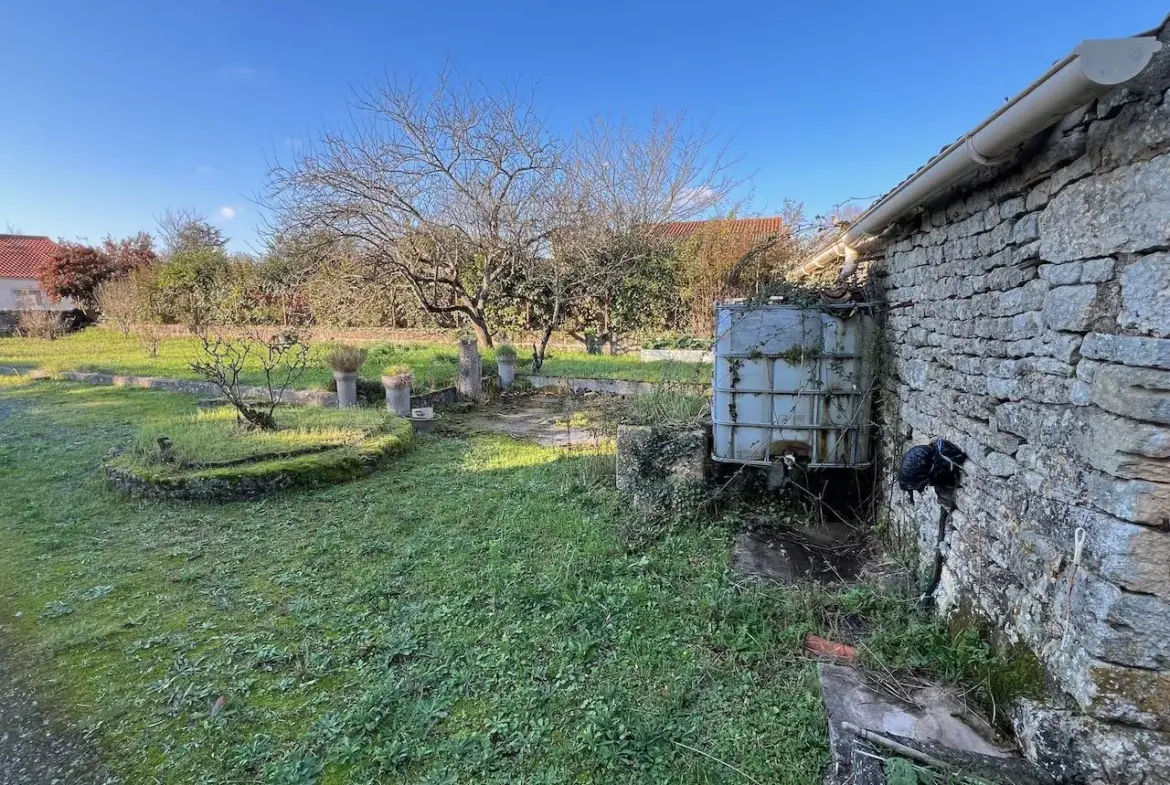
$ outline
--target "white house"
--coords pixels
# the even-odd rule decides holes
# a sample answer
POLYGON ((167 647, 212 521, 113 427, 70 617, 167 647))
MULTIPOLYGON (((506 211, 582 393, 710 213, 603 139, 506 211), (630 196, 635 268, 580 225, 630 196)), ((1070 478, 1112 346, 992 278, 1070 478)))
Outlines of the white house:
POLYGON ((0 313, 10 314, 21 310, 36 309, 48 309, 62 311, 75 310, 75 304, 67 298, 53 304, 42 289, 38 277, 39 270, 56 248, 56 243, 47 237, 5 234, 0 234, 0 313))

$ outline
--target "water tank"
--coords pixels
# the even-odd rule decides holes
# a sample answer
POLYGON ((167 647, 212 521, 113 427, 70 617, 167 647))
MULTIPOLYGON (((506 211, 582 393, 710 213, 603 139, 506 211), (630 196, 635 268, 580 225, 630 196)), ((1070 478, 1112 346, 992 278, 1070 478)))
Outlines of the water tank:
POLYGON ((869 432, 869 407, 872 387, 871 344, 873 338, 871 308, 859 303, 828 303, 809 308, 786 304, 721 303, 716 306, 716 332, 713 392, 714 458, 720 461, 769 466, 786 453, 813 467, 864 467, 870 463, 869 432))

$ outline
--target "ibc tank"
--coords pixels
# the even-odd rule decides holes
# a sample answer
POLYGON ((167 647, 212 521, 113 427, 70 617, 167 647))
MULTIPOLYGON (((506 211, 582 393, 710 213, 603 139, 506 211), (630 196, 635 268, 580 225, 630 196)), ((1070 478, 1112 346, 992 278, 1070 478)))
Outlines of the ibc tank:
POLYGON ((868 340, 873 334, 869 307, 858 303, 830 304, 807 307, 785 304, 724 303, 716 305, 716 333, 713 390, 714 460, 755 465, 770 465, 787 453, 814 467, 860 468, 869 465, 869 409, 872 373, 868 340))

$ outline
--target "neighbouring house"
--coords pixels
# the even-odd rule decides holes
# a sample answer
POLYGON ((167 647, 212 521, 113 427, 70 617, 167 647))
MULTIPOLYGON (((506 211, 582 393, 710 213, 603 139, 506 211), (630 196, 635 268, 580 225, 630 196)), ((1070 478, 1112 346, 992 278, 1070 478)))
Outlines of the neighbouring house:
POLYGON ((658 235, 665 240, 676 241, 684 240, 705 229, 714 229, 726 232, 727 236, 748 244, 764 240, 786 230, 786 225, 783 218, 779 216, 772 217, 715 219, 671 222, 663 225, 658 235))
POLYGON ((0 332, 11 331, 15 326, 19 312, 23 310, 54 310, 64 312, 74 311, 76 307, 68 297, 54 304, 42 289, 38 277, 39 270, 48 257, 56 249, 56 243, 47 237, 9 234, 0 234, 0 332))
MULTIPOLYGON (((796 269, 794 276, 835 280, 863 275, 883 297, 886 358, 880 405, 881 440, 879 488, 889 489, 907 447, 944 436, 970 455, 943 545, 945 564, 937 602, 942 613, 987 624, 1006 646, 1025 647, 1038 660, 1047 681, 1046 698, 1012 707, 1013 724, 1027 756, 1063 778, 1098 783, 1170 782, 1170 23, 1132 38, 1087 41, 859 215, 850 226, 796 269)), ((889 525, 930 565, 937 540, 938 510, 931 495, 913 501, 894 489, 888 496, 889 525)))

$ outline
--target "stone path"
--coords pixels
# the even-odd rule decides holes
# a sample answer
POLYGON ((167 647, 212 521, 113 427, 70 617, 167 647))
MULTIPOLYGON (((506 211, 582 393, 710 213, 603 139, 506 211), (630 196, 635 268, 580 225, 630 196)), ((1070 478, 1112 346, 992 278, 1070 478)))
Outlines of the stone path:
POLYGON ((551 447, 584 447, 596 444, 598 431, 584 423, 573 426, 574 414, 588 416, 591 410, 589 403, 555 395, 533 395, 499 401, 461 413, 444 414, 444 419, 456 427, 468 432, 501 434, 551 447))
MULTIPOLYGON (((0 624, 0 785, 111 785, 118 782, 101 764, 93 744, 85 738, 81 730, 55 714, 38 697, 34 687, 15 665, 3 646, 7 631, 0 624)), ((0 404, 0 422, 13 413, 15 406, 10 403, 0 404)))
POLYGON ((6 654, 0 648, 0 785, 111 785, 119 781, 108 773, 101 763, 93 746, 78 728, 58 718, 41 702, 6 654))

